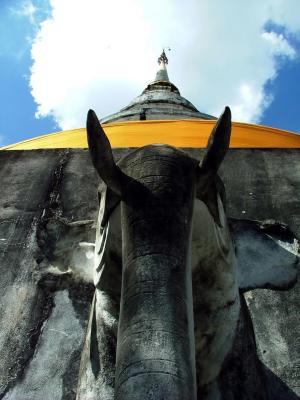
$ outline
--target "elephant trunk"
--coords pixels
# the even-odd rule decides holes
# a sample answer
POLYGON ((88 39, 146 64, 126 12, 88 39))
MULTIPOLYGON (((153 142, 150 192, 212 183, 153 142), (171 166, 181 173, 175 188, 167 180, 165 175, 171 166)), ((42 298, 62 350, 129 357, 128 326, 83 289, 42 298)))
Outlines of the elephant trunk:
POLYGON ((186 219, 182 215, 174 226, 174 219, 166 223, 165 216, 154 216, 146 221, 128 214, 124 206, 122 212, 123 246, 123 270, 120 313, 117 347, 115 390, 115 400, 156 399, 191 400, 196 398, 194 341, 192 299, 191 271, 188 259, 189 247, 190 223, 186 223, 186 219))

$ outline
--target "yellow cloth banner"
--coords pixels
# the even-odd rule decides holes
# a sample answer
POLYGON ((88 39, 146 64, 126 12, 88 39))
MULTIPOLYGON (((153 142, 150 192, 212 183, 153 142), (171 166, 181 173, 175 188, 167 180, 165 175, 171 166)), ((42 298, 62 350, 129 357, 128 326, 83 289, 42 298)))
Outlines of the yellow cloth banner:
MULTIPOLYGON (((159 143, 167 144, 178 147, 202 148, 206 147, 209 136, 216 122, 212 120, 149 120, 147 121, 129 121, 106 124, 102 124, 104 130, 110 141, 112 147, 140 147, 148 144, 159 143)), ((300 135, 286 131, 264 126, 243 123, 233 122, 232 127, 232 132, 230 148, 300 148, 300 135)), ((6 146, 1 148, 1 150, 20 150, 60 148, 87 148, 86 130, 83 128, 70 130, 41 136, 6 146)))

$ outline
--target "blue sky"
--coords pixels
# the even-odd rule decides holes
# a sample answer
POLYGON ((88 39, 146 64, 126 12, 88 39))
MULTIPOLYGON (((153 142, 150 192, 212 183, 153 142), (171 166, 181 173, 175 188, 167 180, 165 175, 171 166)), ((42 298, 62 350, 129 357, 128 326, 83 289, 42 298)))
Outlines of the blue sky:
POLYGON ((37 31, 37 26, 38 22, 47 16, 50 10, 49 3, 45 1, 38 16, 38 21, 34 22, 30 20, 30 15, 24 14, 25 2, 20 1, 2 0, 0 4, 0 84, 1 88, 0 127, 0 145, 8 144, 46 133, 52 132, 58 129, 56 122, 52 117, 47 117, 38 119, 35 117, 36 109, 36 104, 30 92, 29 81, 30 69, 32 62, 30 53, 31 43, 37 31))
POLYGON ((239 0, 232 0, 231 4, 240 18, 231 20, 234 9, 223 10, 221 1, 188 0, 189 7, 183 7, 183 2, 166 0, 162 3, 131 0, 111 0, 110 5, 98 0, 0 0, 0 82, 1 86, 0 145, 4 145, 51 132, 83 126, 87 108, 94 107, 100 117, 118 110, 141 92, 148 82, 154 78, 157 66, 156 61, 163 46, 170 46, 169 59, 169 77, 179 88, 182 95, 191 101, 199 110, 217 115, 227 103, 232 107, 235 120, 263 124, 300 133, 300 23, 294 15, 300 15, 300 0, 264 0, 271 6, 263 8, 257 0, 241 9, 239 0), (156 15, 154 11, 159 9, 162 15, 156 15))
MULTIPOLYGON (((300 133, 300 103, 298 99, 300 99, 300 74, 300 64, 299 60, 295 60, 294 62, 285 64, 280 71, 277 78, 273 82, 269 82, 266 86, 268 92, 272 93, 274 99, 270 106, 265 111, 260 122, 262 124, 271 126, 300 133)), ((297 43, 298 52, 299 54, 299 46, 297 43)))

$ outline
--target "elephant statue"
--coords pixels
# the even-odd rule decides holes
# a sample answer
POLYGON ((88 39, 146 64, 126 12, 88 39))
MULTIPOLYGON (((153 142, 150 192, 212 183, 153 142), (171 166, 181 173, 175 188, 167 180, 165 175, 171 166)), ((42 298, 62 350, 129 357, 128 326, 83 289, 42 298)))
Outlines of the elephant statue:
POLYGON ((222 398, 218 385, 218 379, 224 361, 232 349, 240 313, 241 296, 243 292, 256 288, 287 289, 295 283, 300 244, 287 227, 274 221, 255 221, 227 219, 225 214, 226 204, 225 188, 218 171, 229 147, 231 128, 231 113, 227 106, 213 129, 205 155, 200 163, 181 150, 167 145, 149 145, 132 151, 116 165, 110 144, 94 112, 90 109, 87 119, 88 142, 92 161, 101 179, 99 190, 100 208, 97 222, 94 261, 94 279, 95 291, 81 363, 78 383, 77 400, 99 399, 192 400, 198 399, 215 400, 222 398))

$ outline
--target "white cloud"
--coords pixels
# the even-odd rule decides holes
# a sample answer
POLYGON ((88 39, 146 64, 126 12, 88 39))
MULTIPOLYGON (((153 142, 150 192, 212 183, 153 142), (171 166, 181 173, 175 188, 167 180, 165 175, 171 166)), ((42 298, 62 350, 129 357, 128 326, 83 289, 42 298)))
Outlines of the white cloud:
POLYGON ((269 31, 271 32, 264 32, 263 31, 262 36, 270 45, 269 50, 272 54, 282 56, 286 56, 292 59, 296 57, 296 52, 295 50, 284 37, 283 34, 278 34, 273 31, 269 31))
POLYGON ((30 23, 35 24, 36 22, 35 16, 38 10, 36 6, 33 4, 31 0, 26 0, 19 6, 10 8, 11 13, 14 15, 27 18, 29 19, 30 23))
POLYGON ((234 116, 238 116, 238 120, 243 121, 258 121, 261 116, 262 111, 267 108, 273 99, 271 95, 266 95, 262 89, 256 88, 256 89, 252 86, 245 83, 239 87, 239 95, 237 98, 236 102, 232 107, 232 112, 234 116))
POLYGON ((234 120, 258 122, 263 112, 272 100, 272 96, 265 93, 264 86, 268 80, 275 78, 281 65, 276 59, 293 60, 297 53, 290 42, 289 35, 300 34, 300 19, 295 17, 300 15, 300 0, 254 0, 250 2, 210 0, 188 0, 184 2, 177 0, 109 0, 50 0, 53 16, 42 23, 32 47, 33 63, 30 82, 33 96, 38 105, 37 116, 53 115, 62 129, 84 126, 86 111, 93 107, 101 117, 117 111, 128 104, 154 78, 157 67, 156 61, 163 46, 170 46, 172 50, 169 54, 169 78, 180 90, 182 95, 191 101, 199 110, 218 115, 226 104, 232 107, 234 120), (264 27, 270 21, 283 27, 282 32, 266 31, 264 27))
POLYGON ((37 9, 33 4, 31 1, 28 1, 24 4, 23 9, 23 15, 27 17, 30 21, 31 23, 35 23, 35 15, 37 11, 37 9))

